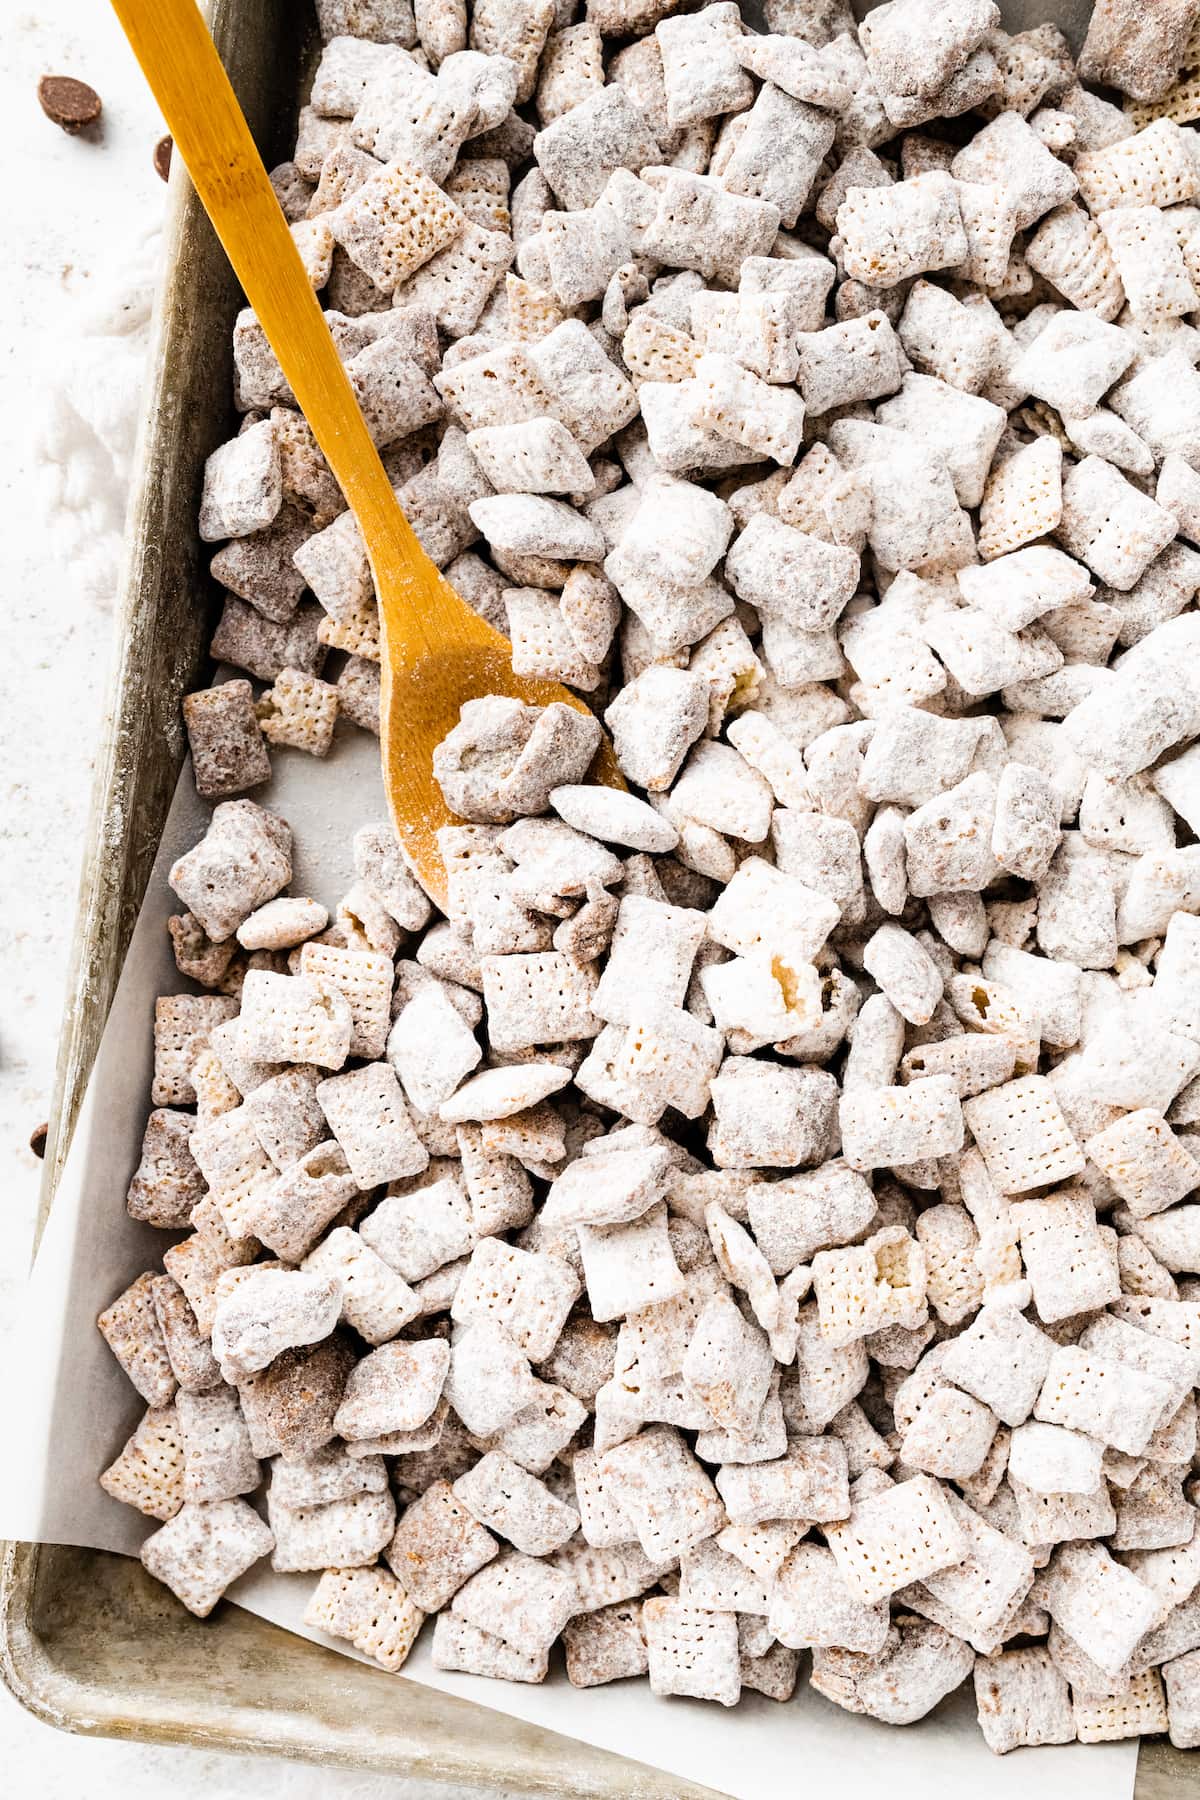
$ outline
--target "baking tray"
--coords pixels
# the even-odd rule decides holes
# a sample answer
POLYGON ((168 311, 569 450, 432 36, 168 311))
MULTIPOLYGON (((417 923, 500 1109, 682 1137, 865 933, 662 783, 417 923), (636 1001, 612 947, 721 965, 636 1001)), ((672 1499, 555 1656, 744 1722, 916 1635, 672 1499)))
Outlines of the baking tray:
MULTIPOLYGON (((83 1734, 288 1756, 317 1763, 523 1792, 609 1797, 613 1800, 702 1800, 713 1792, 348 1659, 228 1605, 204 1623, 193 1618, 132 1559, 61 1545, 8 1544, 0 1568, 0 1673, 17 1700, 48 1723, 83 1734)), ((169 190, 165 279, 155 320, 154 375, 140 441, 117 626, 118 640, 106 738, 98 766, 38 1226, 45 1223, 185 752, 178 702, 203 671, 216 596, 202 562, 195 524, 203 460, 233 429, 229 341, 239 292, 183 170, 177 168, 169 190)), ((298 93, 316 45, 310 0, 214 0, 210 17, 217 46, 268 163, 291 150, 298 93)), ((1173 1800, 1200 1789, 1200 1761, 1156 1742, 1141 1748, 1135 1800, 1173 1800)), ((1087 1, 1018 0, 1004 8, 1007 24, 1018 29, 1052 9, 1077 39, 1087 1)))

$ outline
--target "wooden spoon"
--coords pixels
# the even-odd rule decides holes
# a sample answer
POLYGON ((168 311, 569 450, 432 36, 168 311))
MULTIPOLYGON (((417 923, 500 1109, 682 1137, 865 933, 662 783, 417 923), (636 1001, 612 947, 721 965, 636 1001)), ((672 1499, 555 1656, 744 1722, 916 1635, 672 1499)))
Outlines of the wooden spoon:
MULTIPOLYGON (((445 872, 434 834, 453 818, 432 775, 432 750, 456 723, 464 701, 495 692, 543 706, 556 700, 587 711, 581 698, 556 682, 523 678, 512 673, 510 643, 467 605, 425 554, 395 497, 358 405, 273 189, 195 0, 113 0, 114 10, 152 89, 183 161, 253 310, 360 527, 374 579, 382 634, 382 755, 384 782, 395 828, 416 875, 444 910, 445 872)), ((607 738, 594 764, 597 780, 624 787, 607 738)))

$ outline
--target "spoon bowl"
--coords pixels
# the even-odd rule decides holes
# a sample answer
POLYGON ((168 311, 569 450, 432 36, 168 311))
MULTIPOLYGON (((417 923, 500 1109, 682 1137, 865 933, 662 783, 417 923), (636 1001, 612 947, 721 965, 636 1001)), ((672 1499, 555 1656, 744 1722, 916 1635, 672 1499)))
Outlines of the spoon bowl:
MULTIPOLYGON (((459 710, 466 701, 496 694, 543 706, 559 701, 587 711, 578 697, 557 683, 516 676, 512 669, 510 642, 463 606, 462 600, 440 576, 441 587, 458 608, 468 611, 469 623, 456 641, 439 642, 431 651, 406 661, 393 661, 383 683, 381 733, 385 784, 395 821, 404 820, 402 841, 425 886, 439 900, 443 898, 444 874, 436 838, 438 828, 458 821, 432 777, 432 756, 437 745, 458 722, 459 710)), ((625 787, 608 739, 604 738, 593 764, 592 778, 611 786, 625 787)), ((384 642, 401 642, 403 614, 392 627, 384 626, 384 642)), ((380 609, 384 619, 391 600, 387 589, 380 587, 380 609)))

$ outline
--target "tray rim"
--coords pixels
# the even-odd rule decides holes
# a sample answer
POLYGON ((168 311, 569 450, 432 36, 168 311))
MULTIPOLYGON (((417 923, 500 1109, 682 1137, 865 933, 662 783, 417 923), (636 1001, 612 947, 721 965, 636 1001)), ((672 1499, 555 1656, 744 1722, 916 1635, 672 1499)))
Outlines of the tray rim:
MULTIPOLYGON (((365 1734, 355 1743, 349 1725, 341 1732, 297 1706, 289 1712, 233 1703, 201 1720, 187 1717, 188 1697, 157 1696, 152 1708, 132 1709, 122 1692, 90 1683, 56 1665, 44 1650, 32 1616, 37 1564, 47 1546, 8 1543, 0 1567, 0 1678, 18 1703, 45 1724, 74 1734, 288 1760, 379 1775, 396 1775, 555 1799, 568 1792, 587 1800, 723 1800, 716 1791, 680 1781, 659 1770, 466 1700, 346 1659, 251 1614, 233 1612, 269 1646, 273 1636, 329 1660, 331 1680, 348 1671, 419 1695, 427 1711, 445 1714, 436 1733, 424 1732, 419 1721, 398 1731, 386 1744, 365 1734), (480 1725, 495 1719, 496 1731, 480 1725)), ((119 1564, 132 1560, 83 1549, 78 1555, 119 1564)), ((185 1620, 182 1624, 202 1641, 204 1623, 185 1620)), ((393 1717, 403 1727, 406 1714, 399 1708, 393 1717)))

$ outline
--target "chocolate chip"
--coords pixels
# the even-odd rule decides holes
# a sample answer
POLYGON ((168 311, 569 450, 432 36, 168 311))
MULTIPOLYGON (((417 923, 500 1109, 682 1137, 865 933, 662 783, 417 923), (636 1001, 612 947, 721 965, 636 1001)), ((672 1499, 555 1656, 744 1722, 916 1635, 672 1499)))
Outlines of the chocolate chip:
POLYGON ((154 148, 153 155, 153 163, 156 171, 163 181, 168 180, 171 163, 173 144, 172 137, 168 134, 159 139, 154 148))
POLYGON ((34 1155, 40 1159, 44 1157, 48 1138, 48 1123, 44 1122, 35 1127, 29 1137, 29 1146, 34 1155))
POLYGON ((68 76, 45 75, 38 83, 38 100, 46 116, 68 133, 74 135, 100 118, 102 103, 99 96, 88 84, 68 76))

